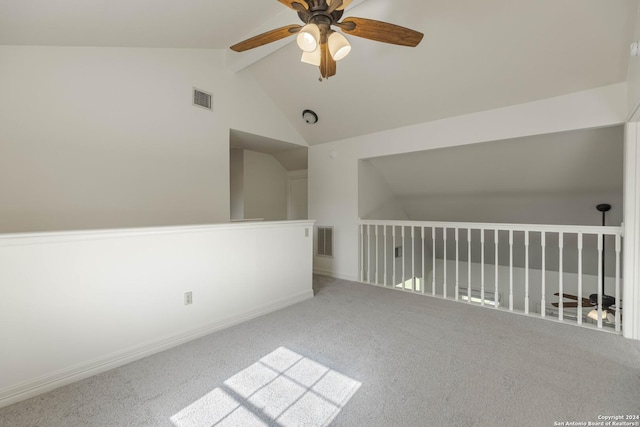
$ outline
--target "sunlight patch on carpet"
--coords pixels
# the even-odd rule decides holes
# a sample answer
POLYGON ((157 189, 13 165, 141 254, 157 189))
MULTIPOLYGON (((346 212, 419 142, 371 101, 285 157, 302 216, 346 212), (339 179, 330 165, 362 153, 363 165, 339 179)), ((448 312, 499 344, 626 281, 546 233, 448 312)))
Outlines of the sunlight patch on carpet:
POLYGON ((172 416, 170 420, 177 427, 224 426, 265 426, 274 423, 285 427, 302 425, 317 426, 324 426, 329 424, 357 391, 362 383, 284 347, 280 347, 250 366, 227 379, 224 383, 172 416))
POLYGON ((398 283, 394 286, 397 288, 409 290, 414 290, 420 292, 422 288, 423 284, 424 281, 419 277, 413 277, 398 283))

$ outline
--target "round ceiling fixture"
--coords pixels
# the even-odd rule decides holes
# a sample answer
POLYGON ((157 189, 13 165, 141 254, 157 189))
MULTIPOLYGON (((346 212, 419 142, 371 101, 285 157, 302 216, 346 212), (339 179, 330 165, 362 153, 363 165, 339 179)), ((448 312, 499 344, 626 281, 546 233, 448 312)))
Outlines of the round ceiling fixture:
POLYGON ((302 118, 304 119, 306 123, 310 124, 314 124, 318 121, 318 117, 316 113, 314 111, 306 109, 302 113, 302 118))

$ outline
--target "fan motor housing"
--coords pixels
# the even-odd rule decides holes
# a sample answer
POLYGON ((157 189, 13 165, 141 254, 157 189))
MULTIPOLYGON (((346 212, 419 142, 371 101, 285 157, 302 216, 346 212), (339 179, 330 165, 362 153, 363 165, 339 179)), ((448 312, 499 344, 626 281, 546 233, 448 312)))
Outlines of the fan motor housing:
POLYGON ((330 13, 327 12, 329 8, 327 4, 326 0, 304 0, 308 6, 308 10, 300 11, 298 13, 300 20, 305 23, 309 23, 331 25, 340 20, 345 10, 335 10, 330 13))

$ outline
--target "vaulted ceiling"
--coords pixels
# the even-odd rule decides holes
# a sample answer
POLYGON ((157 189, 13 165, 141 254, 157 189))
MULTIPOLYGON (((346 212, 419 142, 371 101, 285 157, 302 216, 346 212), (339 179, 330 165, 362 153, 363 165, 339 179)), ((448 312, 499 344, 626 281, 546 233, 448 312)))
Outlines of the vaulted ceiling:
POLYGON ((47 0, 0 0, 0 44, 226 49, 230 71, 251 73, 310 145, 417 123, 536 100, 625 81, 638 0, 527 0, 365 0, 355 0, 344 16, 363 17, 390 22, 423 32, 426 36, 417 48, 400 47, 347 36, 353 47, 351 54, 337 64, 337 75, 320 83, 317 68, 300 62, 300 50, 291 39, 243 53, 230 52, 229 46, 251 35, 287 24, 300 23, 296 14, 275 0, 246 1, 170 0, 68 0, 63 2, 47 0), (301 119, 302 109, 312 109, 319 115, 319 122, 310 126, 301 119))

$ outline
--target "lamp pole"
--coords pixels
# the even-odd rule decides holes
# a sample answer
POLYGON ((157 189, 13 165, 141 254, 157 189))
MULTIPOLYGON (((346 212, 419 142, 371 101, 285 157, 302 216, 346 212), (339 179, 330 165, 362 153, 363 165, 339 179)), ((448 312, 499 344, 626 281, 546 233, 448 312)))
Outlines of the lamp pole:
MULTIPOLYGON (((602 280, 601 284, 602 294, 602 304, 605 308, 615 304, 615 298, 605 294, 605 237, 603 234, 601 267, 602 271, 602 280)), ((602 226, 606 225, 605 219, 605 215, 611 208, 611 204, 600 204, 596 206, 596 209, 602 213, 602 226)), ((598 293, 590 295, 589 299, 594 305, 598 305, 598 293)))

